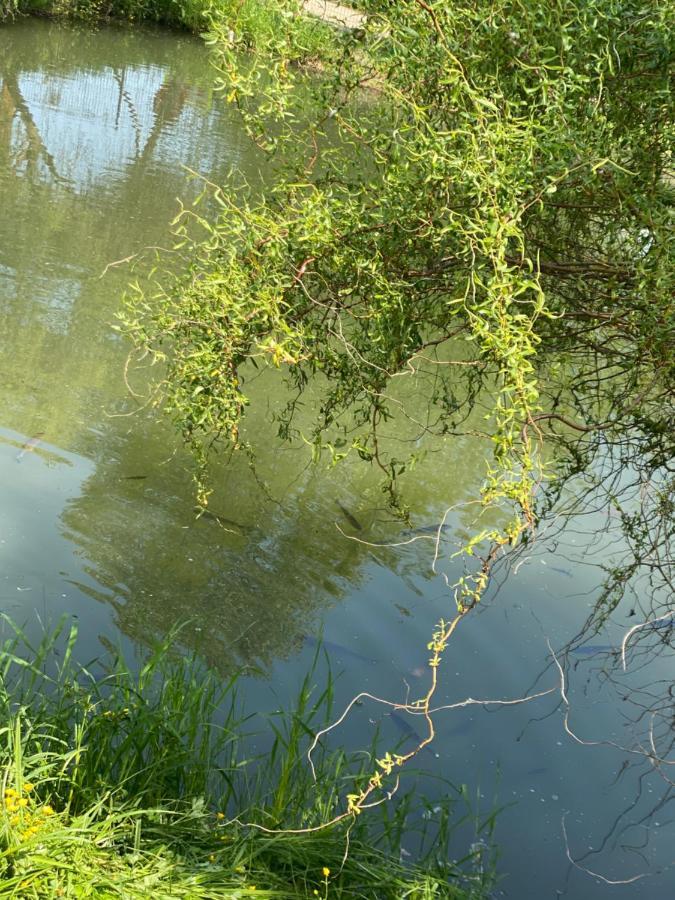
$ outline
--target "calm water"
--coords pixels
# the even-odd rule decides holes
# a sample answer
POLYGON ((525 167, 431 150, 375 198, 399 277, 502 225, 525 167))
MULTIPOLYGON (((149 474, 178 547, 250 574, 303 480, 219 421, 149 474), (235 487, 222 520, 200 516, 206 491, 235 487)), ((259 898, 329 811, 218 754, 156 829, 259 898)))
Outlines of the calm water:
MULTIPOLYGON (((235 167, 257 180, 259 164, 234 117, 212 94, 208 56, 199 41, 160 33, 108 29, 93 33, 32 20, 0 29, 0 588, 0 609, 35 633, 65 612, 80 620, 82 657, 92 657, 113 641, 132 654, 188 617, 182 640, 224 673, 244 664, 254 669, 245 689, 252 708, 271 710, 294 694, 323 630, 343 703, 361 688, 397 700, 424 689, 425 644, 436 619, 453 608, 442 574, 457 574, 450 563, 431 573, 432 541, 381 550, 347 539, 337 528, 371 542, 400 541, 402 527, 387 516, 376 476, 362 463, 331 469, 311 467, 304 448, 278 448, 269 419, 284 396, 273 378, 262 375, 250 390, 263 401, 246 427, 259 457, 255 476, 242 459, 221 467, 211 508, 221 518, 195 521, 190 462, 167 423, 129 396, 122 376, 128 348, 111 327, 130 273, 127 261, 150 246, 170 246, 169 221, 198 191, 184 167, 216 180, 235 167), (32 436, 37 445, 20 450, 32 436)), ((438 742, 423 764, 456 786, 466 784, 475 808, 486 812, 505 804, 496 828, 504 897, 672 898, 673 816, 671 786, 640 757, 607 745, 583 746, 566 734, 557 693, 517 707, 471 707, 437 714, 438 742), (569 865, 560 823, 564 814, 572 857, 611 881, 651 873, 633 884, 611 886, 569 865)), ((543 543, 478 613, 464 621, 443 667, 443 704, 471 697, 507 699, 556 685, 546 640, 559 649, 577 633, 588 613, 601 575, 596 566, 615 550, 588 518, 582 532, 567 528, 554 546, 543 543)), ((581 737, 633 747, 646 735, 626 697, 640 686, 673 678, 672 650, 661 634, 637 672, 620 673, 613 653, 630 623, 627 606, 618 609, 587 651, 568 658, 572 727, 581 737)), ((438 522, 445 507, 475 496, 483 473, 483 447, 465 438, 434 445, 404 485, 418 527, 438 522)), ((366 747, 379 720, 384 743, 401 738, 400 724, 365 704, 335 736, 351 748, 366 747)), ((472 521, 468 511, 450 519, 445 557, 472 521)), ((460 857, 474 837, 467 825, 458 830, 453 852, 460 857)), ((419 783, 432 800, 444 791, 430 778, 419 783)), ((147 373, 132 369, 129 379, 140 387, 147 373)))

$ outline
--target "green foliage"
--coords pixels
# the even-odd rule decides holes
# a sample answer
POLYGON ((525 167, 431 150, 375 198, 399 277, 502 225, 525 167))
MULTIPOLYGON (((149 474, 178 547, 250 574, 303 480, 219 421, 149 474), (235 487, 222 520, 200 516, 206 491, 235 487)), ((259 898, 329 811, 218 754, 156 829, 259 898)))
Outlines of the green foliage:
POLYGON ((19 10, 19 0, 3 0, 0 3, 0 23, 4 20, 13 18, 19 10))
MULTIPOLYGON (((350 851, 343 865, 346 828, 284 833, 278 828, 306 828, 329 818, 341 780, 358 774, 341 753, 322 755, 314 784, 301 750, 316 718, 329 714, 331 687, 311 698, 311 674, 303 686, 295 709, 281 717, 263 766, 247 754, 248 717, 238 708, 235 677, 225 684, 195 660, 177 657, 170 649, 180 636, 176 631, 132 674, 120 657, 80 665, 74 662, 76 634, 62 626, 33 647, 18 628, 0 652, 0 704, 3 726, 0 730, 0 897, 43 898, 184 898, 303 897, 325 896, 351 898, 373 897, 374 886, 382 898, 463 898, 483 896, 480 879, 475 894, 459 888, 456 872, 433 863, 403 867, 392 855, 401 827, 386 822, 384 835, 360 820, 350 832, 350 851), (376 846, 389 835, 390 853, 376 846)), ((439 841, 429 846, 431 858, 441 850, 439 841)))
POLYGON ((4 0, 0 7, 0 22, 11 15, 22 14, 36 14, 55 16, 77 21, 92 23, 111 18, 133 22, 151 22, 198 31, 208 27, 212 11, 212 0, 4 0))
MULTIPOLYGON (((273 177, 263 191, 244 191, 236 182, 214 191, 222 212, 214 220, 187 210, 176 225, 189 273, 138 290, 123 324, 139 346, 167 365, 163 399, 202 462, 219 440, 237 446, 252 366, 273 365, 282 369, 297 399, 310 381, 323 389, 311 442, 318 451, 338 434, 343 447, 380 468, 393 505, 400 507, 395 478, 405 462, 379 440, 385 423, 407 413, 395 390, 402 377, 428 379, 426 428, 441 435, 457 429, 480 385, 494 396, 487 426, 494 450, 482 497, 486 505, 504 504, 514 512, 506 528, 479 535, 467 549, 516 541, 535 521, 533 495, 542 478, 540 445, 545 435, 564 443, 600 428, 611 438, 636 430, 652 469, 672 455, 671 407, 675 321, 671 262, 672 126, 668 113, 670 29, 666 7, 633 0, 463 3, 368 0, 366 25, 357 32, 336 33, 320 77, 310 79, 294 64, 310 58, 297 41, 295 4, 274 3, 287 11, 253 57, 242 57, 230 41, 239 15, 227 10, 213 22, 210 39, 224 100, 238 106, 253 140, 269 156, 273 177), (568 429, 562 439, 554 426, 562 421, 568 429)), ((279 419, 282 437, 293 435, 294 400, 279 419)), ((460 609, 477 600, 476 584, 460 589, 460 609)))
POLYGON ((229 21, 226 38, 234 47, 250 49, 262 47, 275 39, 275 35, 290 31, 296 48, 295 53, 306 61, 325 57, 334 44, 332 29, 317 19, 300 16, 297 5, 292 13, 274 0, 1 0, 0 5, 0 22, 20 14, 39 13, 92 24, 109 19, 140 23, 154 23, 195 32, 206 32, 215 21, 229 21))

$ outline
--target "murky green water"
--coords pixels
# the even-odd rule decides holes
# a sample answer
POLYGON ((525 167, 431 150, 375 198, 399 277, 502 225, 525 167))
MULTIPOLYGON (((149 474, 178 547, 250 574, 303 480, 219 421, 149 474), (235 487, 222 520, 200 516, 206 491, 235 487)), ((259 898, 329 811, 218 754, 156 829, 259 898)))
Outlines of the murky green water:
MULTIPOLYGON (((437 617, 452 608, 443 577, 453 563, 431 572, 432 541, 381 550, 347 539, 338 529, 372 543, 400 539, 402 527, 387 515, 376 475, 361 463, 331 469, 311 467, 306 448, 279 448, 269 419, 284 397, 274 377, 263 375, 251 388, 266 403, 246 427, 259 457, 255 475, 242 458, 222 465, 211 507, 218 518, 195 519, 190 462, 168 424, 129 395, 123 375, 128 348, 112 328, 132 258, 149 246, 170 246, 169 221, 199 190, 184 167, 217 181, 234 165, 255 180, 259 164, 233 115, 213 96, 207 55, 199 41, 161 33, 108 29, 94 33, 33 21, 0 28, 0 608, 34 633, 66 612, 80 619, 83 657, 98 654, 110 640, 132 651, 189 617, 182 639, 224 673, 244 663, 261 673, 247 682, 249 702, 262 709, 292 695, 314 652, 313 639, 323 629, 334 668, 344 670, 337 687, 342 702, 362 688, 397 700, 423 688, 427 638, 437 617)), ((642 759, 608 746, 580 746, 564 730, 558 694, 521 707, 463 707, 438 716, 439 739, 424 764, 456 785, 466 784, 482 810, 514 802, 500 817, 497 832, 506 897, 593 897, 672 897, 673 881, 665 867, 673 853, 669 787, 642 759), (615 889, 569 865, 560 828, 565 810, 571 853, 583 866, 617 881, 650 870, 650 878, 615 889)), ((444 667, 444 703, 472 697, 511 699, 556 684, 545 639, 558 648, 575 635, 587 616, 606 548, 586 554, 588 539, 567 529, 555 553, 542 546, 483 610, 465 621, 444 667)), ((436 523, 446 507, 474 496, 483 474, 483 447, 467 438, 427 447, 428 455, 404 484, 418 527, 436 523)), ((614 657, 600 649, 569 658, 575 729, 588 738, 630 743, 621 695, 637 681, 602 678, 614 657)), ((366 746, 378 720, 385 740, 400 736, 397 722, 365 704, 339 734, 348 746, 366 746)), ((627 625, 621 608, 592 646, 617 647, 627 625)), ((471 518, 467 511, 450 520, 447 551, 471 518)), ((650 677, 673 678, 663 655, 654 660, 650 677)), ((453 850, 462 856, 469 838, 464 827, 453 850)), ((130 370, 132 385, 143 386, 146 372, 130 370)), ((444 791, 432 779, 422 786, 432 796, 444 791)))

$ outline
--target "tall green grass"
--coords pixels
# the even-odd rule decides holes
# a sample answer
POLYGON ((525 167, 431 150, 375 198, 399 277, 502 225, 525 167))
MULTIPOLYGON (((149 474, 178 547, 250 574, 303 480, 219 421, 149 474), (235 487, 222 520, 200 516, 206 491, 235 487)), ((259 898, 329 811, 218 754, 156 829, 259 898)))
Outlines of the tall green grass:
POLYGON ((332 817, 347 780, 359 776, 358 764, 341 752, 326 752, 318 760, 318 781, 312 781, 303 755, 308 739, 331 711, 332 683, 315 696, 310 672, 292 710, 271 720, 270 749, 260 758, 251 753, 252 720, 241 707, 236 676, 224 681, 196 660, 172 652, 180 636, 176 632, 156 647, 135 673, 118 654, 83 666, 75 660, 76 631, 62 624, 35 647, 16 625, 0 652, 0 769, 2 800, 0 808, 0 897, 43 898, 241 898, 249 896, 299 898, 460 898, 484 896, 489 877, 478 874, 463 884, 456 870, 447 866, 444 829, 429 843, 425 862, 407 866, 398 861, 398 848, 412 799, 346 825, 304 834, 284 833, 284 829, 310 827, 332 817), (264 832, 247 823, 257 823, 275 832, 264 832))

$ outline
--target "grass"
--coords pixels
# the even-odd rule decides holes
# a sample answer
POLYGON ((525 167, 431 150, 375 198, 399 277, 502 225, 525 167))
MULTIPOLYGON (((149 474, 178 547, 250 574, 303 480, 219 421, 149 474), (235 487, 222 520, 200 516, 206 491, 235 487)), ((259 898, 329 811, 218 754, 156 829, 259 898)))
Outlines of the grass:
POLYGON ((297 15, 289 18, 286 10, 275 0, 0 0, 0 23, 20 15, 45 15, 93 24, 107 20, 125 21, 131 23, 152 23, 196 33, 205 33, 218 26, 241 49, 254 50, 272 46, 283 33, 292 47, 295 60, 307 62, 316 61, 335 52, 337 47, 336 33, 332 27, 314 18, 297 15))
POLYGON ((445 865, 447 832, 438 834, 427 847, 425 861, 409 866, 399 863, 398 848, 411 796, 395 811, 383 806, 384 815, 362 815, 352 823, 346 860, 346 825, 307 834, 269 833, 231 821, 259 823, 274 831, 316 825, 331 817, 347 780, 359 776, 358 767, 339 750, 320 757, 317 784, 311 780, 302 751, 315 726, 331 711, 332 685, 314 698, 309 675, 292 710, 273 723, 271 748, 261 759, 249 754, 252 720, 241 711, 236 676, 226 682, 195 660, 174 654, 175 633, 153 651, 134 675, 119 656, 82 665, 75 661, 76 630, 63 624, 34 647, 16 625, 0 653, 0 778, 0 897, 41 898, 229 898, 260 897, 291 898, 463 898, 485 896, 486 876, 462 883, 457 870, 445 865))
POLYGON ((93 23, 109 19, 134 23, 146 22, 198 32, 207 29, 216 6, 212 0, 0 0, 0 20, 18 15, 45 15, 78 21, 93 23))

